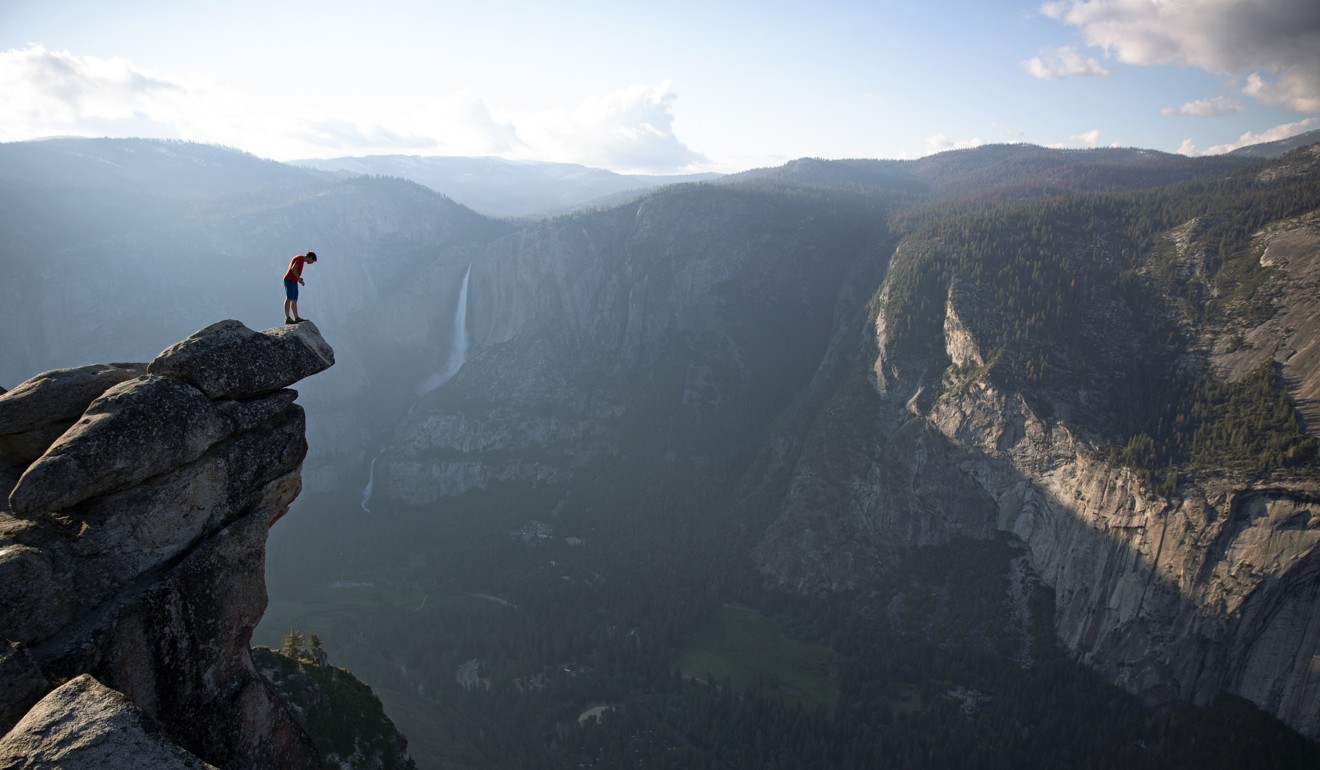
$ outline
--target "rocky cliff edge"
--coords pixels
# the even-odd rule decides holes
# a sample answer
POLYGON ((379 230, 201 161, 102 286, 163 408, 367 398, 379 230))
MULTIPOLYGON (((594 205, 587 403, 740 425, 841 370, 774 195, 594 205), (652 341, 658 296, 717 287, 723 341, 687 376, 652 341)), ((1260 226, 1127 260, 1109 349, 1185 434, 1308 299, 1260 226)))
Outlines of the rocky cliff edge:
POLYGON ((314 744, 251 662, 249 637, 265 609, 264 559, 267 528, 285 513, 301 487, 300 469, 306 450, 304 413, 287 386, 334 365, 334 352, 311 323, 256 332, 235 321, 223 320, 164 350, 151 364, 102 364, 43 373, 0 395, 0 732, 0 767, 102 767, 108 740, 132 749, 151 744, 150 759, 133 763, 139 767, 300 768, 322 765, 314 744))

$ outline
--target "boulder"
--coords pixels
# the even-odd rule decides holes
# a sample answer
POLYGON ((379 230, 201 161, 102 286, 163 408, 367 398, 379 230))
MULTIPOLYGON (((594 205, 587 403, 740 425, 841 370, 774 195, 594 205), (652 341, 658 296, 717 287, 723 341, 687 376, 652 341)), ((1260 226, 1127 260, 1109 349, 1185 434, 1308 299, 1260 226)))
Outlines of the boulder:
POLYGON ((158 724, 145 715, 122 694, 104 686, 91 676, 85 674, 72 679, 43 698, 0 742, 0 767, 11 769, 59 768, 67 770, 131 768, 135 770, 202 770, 215 768, 173 743, 158 724))
POLYGON ((92 403, 83 416, 23 473, 10 496, 10 508, 19 514, 62 509, 88 498, 125 488, 192 462, 221 439, 253 429, 284 411, 296 399, 296 391, 284 390, 258 399, 212 402, 191 385, 171 378, 146 375, 116 386, 92 403))
MULTIPOLYGON (((301 406, 289 405, 274 419, 217 443, 199 459, 124 490, 90 498, 57 517, 0 518, 0 629, 11 640, 35 645, 97 609, 127 587, 174 562, 231 523, 253 512, 260 501, 272 495, 282 503, 260 508, 268 525, 283 514, 300 489, 298 469, 306 452, 305 421, 301 406)), ((271 400, 285 401, 278 393, 271 400)))
POLYGON ((146 363, 111 363, 48 371, 29 379, 6 393, 0 390, 0 457, 21 465, 27 465, 38 457, 70 426, 79 418, 90 403, 111 387, 145 373, 146 363))
POLYGON ((12 510, 19 514, 62 509, 90 497, 126 487, 196 459, 214 443, 229 433, 229 424, 207 397, 189 384, 165 377, 147 375, 116 385, 92 402, 82 417, 22 474, 9 499, 12 510))
POLYGON ((334 363, 334 352, 311 322, 282 326, 257 332, 234 320, 226 320, 205 327, 186 339, 167 348, 148 367, 149 373, 181 379, 193 384, 212 399, 243 399, 277 390, 328 368, 334 363))

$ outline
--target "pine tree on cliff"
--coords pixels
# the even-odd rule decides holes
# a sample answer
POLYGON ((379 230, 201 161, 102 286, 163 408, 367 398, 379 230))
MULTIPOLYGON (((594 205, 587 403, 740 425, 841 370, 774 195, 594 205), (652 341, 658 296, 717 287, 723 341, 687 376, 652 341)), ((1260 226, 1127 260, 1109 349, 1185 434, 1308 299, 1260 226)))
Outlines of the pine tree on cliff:
POLYGON ((308 639, 310 655, 313 661, 319 665, 325 666, 327 662, 327 655, 323 647, 320 637, 316 633, 311 633, 308 639))
POLYGON ((285 656, 294 660, 302 660, 306 658, 306 654, 304 650, 304 638, 302 633, 296 629, 291 628, 290 632, 284 637, 283 644, 281 651, 285 656))

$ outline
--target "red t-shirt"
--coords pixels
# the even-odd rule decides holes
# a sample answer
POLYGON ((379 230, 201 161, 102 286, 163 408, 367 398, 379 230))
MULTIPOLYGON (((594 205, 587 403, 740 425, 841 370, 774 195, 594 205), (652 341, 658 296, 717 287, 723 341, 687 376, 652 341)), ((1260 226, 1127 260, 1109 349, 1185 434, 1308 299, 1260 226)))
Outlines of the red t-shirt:
POLYGON ((305 263, 305 255, 299 255, 292 258, 287 271, 284 277, 285 280, 299 280, 305 263))

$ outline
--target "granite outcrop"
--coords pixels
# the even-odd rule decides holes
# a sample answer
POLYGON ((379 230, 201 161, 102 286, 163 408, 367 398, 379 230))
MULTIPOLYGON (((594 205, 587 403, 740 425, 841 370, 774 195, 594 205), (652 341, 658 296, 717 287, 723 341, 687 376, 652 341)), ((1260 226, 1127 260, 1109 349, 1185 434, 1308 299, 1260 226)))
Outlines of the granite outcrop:
POLYGON ((300 467, 307 450, 304 412, 287 386, 333 365, 333 352, 312 323, 254 332, 233 320, 205 328, 148 364, 109 364, 45 373, 0 396, 0 432, 7 447, 0 470, 0 630, 6 645, 0 652, 0 730, 9 731, 0 746, 5 767, 93 767, 114 747, 153 746, 147 767, 315 768, 322 762, 315 745, 250 659, 250 635, 265 609, 264 563, 266 534, 301 490, 300 467))
MULTIPOLYGON (((998 381, 975 353, 977 336, 959 318, 975 311, 975 302, 950 293, 945 309, 944 352, 952 366, 935 400, 914 412, 926 426, 962 450, 955 467, 960 476, 973 478, 993 502, 995 528, 1015 535, 1025 544, 1033 566, 1056 596, 1055 628, 1061 641, 1107 678, 1152 703, 1188 702, 1207 707, 1223 692, 1243 696, 1312 739, 1320 739, 1320 485, 1313 465, 1262 472, 1207 466, 1163 484, 1111 459, 1099 442, 1068 419, 1067 405, 1051 413, 1036 406, 1025 392, 998 381)), ((1272 359, 1292 400, 1306 417, 1320 385, 1313 334, 1320 307, 1315 280, 1320 241, 1314 215, 1278 222, 1253 236, 1263 264, 1278 269, 1271 314, 1248 325, 1232 316, 1224 329, 1206 325, 1204 349, 1193 346, 1180 366, 1198 369, 1204 356, 1217 375, 1234 382, 1272 359)), ((1130 337, 1096 319, 1091 325, 1120 342, 1130 337)))

